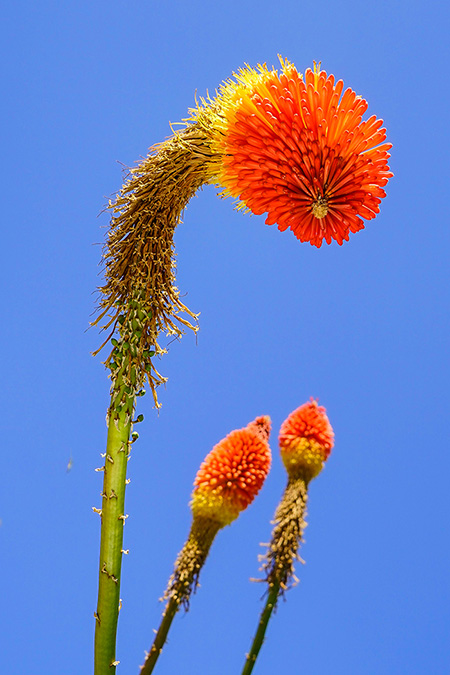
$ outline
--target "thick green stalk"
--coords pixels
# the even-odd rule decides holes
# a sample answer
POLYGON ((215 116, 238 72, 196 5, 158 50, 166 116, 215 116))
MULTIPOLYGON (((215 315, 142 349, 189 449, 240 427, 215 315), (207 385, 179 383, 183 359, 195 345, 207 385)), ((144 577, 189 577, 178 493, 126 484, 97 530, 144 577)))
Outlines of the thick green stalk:
POLYGON ((245 664, 241 675, 250 675, 252 672, 258 655, 263 643, 268 623, 274 608, 276 604, 280 587, 279 583, 275 582, 270 588, 264 608, 261 614, 258 626, 250 651, 247 655, 245 664))
POLYGON ((123 529, 126 516, 124 512, 127 461, 129 453, 129 442, 134 404, 134 397, 128 397, 120 412, 111 409, 109 418, 102 499, 98 605, 95 615, 96 620, 95 641, 95 662, 94 671, 95 675, 111 675, 115 673, 117 663, 115 655, 116 635, 119 609, 121 565, 123 549, 123 529))

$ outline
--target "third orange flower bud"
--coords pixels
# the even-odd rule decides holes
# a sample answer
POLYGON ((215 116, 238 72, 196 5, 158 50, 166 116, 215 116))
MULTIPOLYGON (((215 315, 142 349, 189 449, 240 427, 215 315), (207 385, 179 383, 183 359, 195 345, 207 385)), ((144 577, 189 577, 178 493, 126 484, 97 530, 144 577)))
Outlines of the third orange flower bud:
POLYGON ((312 399, 291 413, 281 426, 279 437, 280 455, 290 478, 303 478, 307 483, 319 474, 334 445, 334 433, 323 406, 319 406, 317 402, 312 399))

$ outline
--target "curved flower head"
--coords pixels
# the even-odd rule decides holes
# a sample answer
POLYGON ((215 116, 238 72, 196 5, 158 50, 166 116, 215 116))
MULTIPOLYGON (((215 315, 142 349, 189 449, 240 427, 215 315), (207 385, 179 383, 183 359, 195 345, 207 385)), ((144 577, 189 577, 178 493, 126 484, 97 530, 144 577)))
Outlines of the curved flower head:
MULTIPOLYGON (((364 229, 363 218, 370 220, 378 213, 381 200, 385 195, 384 187, 392 175, 388 166, 390 144, 385 143, 386 133, 382 121, 373 116, 363 122, 362 118, 368 107, 367 102, 350 89, 344 90, 344 84, 314 65, 314 71, 307 69, 304 78, 288 60, 282 62, 281 74, 262 65, 255 69, 249 67, 239 70, 234 79, 226 82, 217 96, 212 146, 219 158, 211 164, 211 180, 224 187, 222 195, 240 199, 238 208, 245 208, 258 215, 267 213, 266 224, 271 225, 277 223, 280 230, 291 229, 299 240, 320 247, 324 239, 329 244, 334 238, 340 245, 349 238, 349 233, 364 229)), ((200 109, 196 114, 200 121, 208 114, 200 109)))
POLYGON ((268 442, 271 425, 270 417, 264 416, 257 418, 243 429, 233 431, 215 446, 205 459, 200 468, 195 479, 191 505, 194 518, 201 517, 220 523, 220 527, 230 524, 253 500, 260 490, 270 469, 271 461, 271 454, 268 442))
POLYGON ((334 445, 334 433, 323 406, 319 406, 316 400, 312 399, 291 413, 281 426, 279 437, 280 455, 290 478, 303 478, 307 483, 319 474, 334 445))

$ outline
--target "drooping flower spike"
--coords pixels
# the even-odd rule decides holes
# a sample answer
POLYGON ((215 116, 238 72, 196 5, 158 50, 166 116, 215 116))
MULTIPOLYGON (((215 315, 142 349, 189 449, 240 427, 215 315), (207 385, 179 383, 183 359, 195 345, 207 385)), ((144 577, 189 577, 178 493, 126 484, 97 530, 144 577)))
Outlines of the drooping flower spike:
POLYGON ((288 474, 288 482, 274 517, 274 528, 263 567, 268 588, 267 598, 250 651, 246 657, 242 675, 250 675, 263 642, 269 619, 278 600, 295 580, 294 573, 294 561, 299 560, 298 551, 306 525, 305 521, 309 482, 320 473, 334 445, 334 433, 324 407, 318 405, 317 401, 312 399, 291 413, 281 426, 279 437, 280 453, 288 474))
POLYGON ((188 202, 203 184, 212 183, 222 188, 222 194, 239 200, 237 206, 259 215, 267 213, 266 224, 277 224, 280 230, 291 229, 299 240, 319 247, 334 240, 341 244, 377 214, 391 172, 388 165, 389 149, 382 120, 372 116, 363 121, 368 105, 364 99, 316 65, 303 76, 289 61, 281 59, 281 71, 262 65, 243 68, 221 86, 215 98, 201 101, 183 127, 166 141, 153 147, 146 159, 133 169, 118 196, 109 206, 113 215, 104 254, 106 283, 101 289, 101 312, 95 323, 106 317, 105 327, 118 334, 107 362, 115 388, 114 395, 115 406, 123 405, 123 388, 138 393, 146 376, 157 404, 156 386, 165 380, 155 368, 152 357, 165 351, 158 343, 160 332, 180 336, 186 326, 196 330, 196 316, 182 302, 175 284, 174 231, 188 202))
POLYGON ((271 461, 271 454, 268 442, 271 426, 270 417, 262 415, 242 429, 232 431, 226 438, 219 442, 207 456, 201 466, 195 479, 191 505, 193 520, 188 539, 178 557, 164 597, 167 602, 160 627, 156 635, 151 649, 141 670, 141 675, 149 675, 153 670, 166 639, 172 621, 181 603, 187 610, 191 595, 197 589, 199 575, 214 539, 218 531, 235 520, 243 510, 247 508, 259 492, 270 469, 271 461))

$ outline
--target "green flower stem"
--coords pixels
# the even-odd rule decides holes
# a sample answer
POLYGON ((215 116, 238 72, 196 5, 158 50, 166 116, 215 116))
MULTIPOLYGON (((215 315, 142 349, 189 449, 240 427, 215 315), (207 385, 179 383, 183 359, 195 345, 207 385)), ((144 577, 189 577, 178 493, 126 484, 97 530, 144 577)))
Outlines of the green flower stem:
POLYGON ((294 561, 298 559, 298 550, 306 524, 305 520, 308 491, 308 484, 303 475, 290 477, 282 498, 277 508, 274 519, 274 527, 264 567, 267 574, 266 579, 269 589, 266 603, 261 615, 257 630, 241 675, 249 675, 253 670, 256 659, 262 646, 268 623, 279 596, 287 590, 294 575, 294 561))
POLYGON ((199 574, 205 562, 212 544, 218 531, 223 525, 211 519, 197 516, 193 520, 188 538, 176 561, 174 572, 170 580, 164 596, 168 601, 164 611, 160 626, 155 636, 152 646, 140 671, 140 675, 150 675, 153 671, 167 638, 169 630, 175 615, 181 604, 188 610, 190 597, 197 587, 199 574))
POLYGON ((140 675, 150 675, 153 671, 159 656, 166 641, 168 633, 174 618, 178 610, 180 603, 178 599, 172 598, 167 605, 159 628, 155 636, 153 644, 144 664, 141 669, 140 675))
POLYGON ((96 613, 95 648, 95 660, 94 671, 95 675, 111 675, 115 673, 117 664, 115 654, 116 636, 120 597, 120 581, 123 546, 123 532, 125 517, 124 508, 127 464, 129 453, 129 442, 135 398, 129 397, 120 411, 110 410, 106 451, 102 499, 98 605, 96 613))
POLYGON ((247 655, 245 664, 241 675, 250 675, 252 672, 258 655, 263 643, 268 623, 271 616, 272 612, 276 605, 281 583, 275 581, 271 586, 267 598, 266 603, 262 611, 257 629, 250 651, 247 655))

